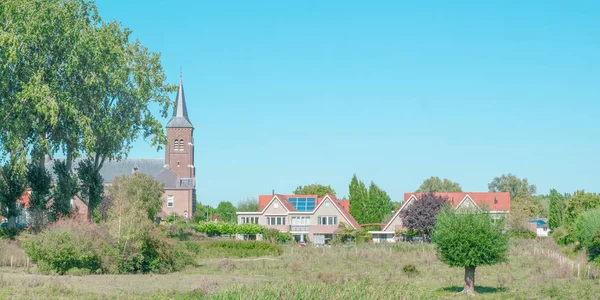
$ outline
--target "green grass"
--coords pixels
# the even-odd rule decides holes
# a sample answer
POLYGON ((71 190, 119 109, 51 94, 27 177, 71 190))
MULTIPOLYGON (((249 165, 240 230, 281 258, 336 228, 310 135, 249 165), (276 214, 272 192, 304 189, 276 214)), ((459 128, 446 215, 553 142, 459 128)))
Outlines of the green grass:
MULTIPOLYGON (((225 246, 219 241, 201 245, 197 267, 188 268, 181 272, 163 275, 100 275, 78 276, 48 276, 38 275, 33 268, 30 275, 25 268, 0 269, 0 298, 37 299, 70 299, 75 298, 100 299, 337 299, 472 299, 455 293, 462 289, 464 270, 446 266, 438 260, 434 248, 429 245, 400 244, 396 245, 372 245, 355 248, 334 248, 322 249, 285 247, 281 255, 244 257, 247 246, 225 246), (415 266, 416 272, 404 272, 403 268, 408 265, 415 266)), ((478 267, 476 271, 476 284, 477 298, 490 299, 592 299, 600 293, 598 279, 578 279, 573 276, 570 266, 561 266, 550 258, 534 254, 533 247, 551 247, 546 241, 538 243, 533 240, 516 240, 511 243, 509 262, 493 266, 478 267)))

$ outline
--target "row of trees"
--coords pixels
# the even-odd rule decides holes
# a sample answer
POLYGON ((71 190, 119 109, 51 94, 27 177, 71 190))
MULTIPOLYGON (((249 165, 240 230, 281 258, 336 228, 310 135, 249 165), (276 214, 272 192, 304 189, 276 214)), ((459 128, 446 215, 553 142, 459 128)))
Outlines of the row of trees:
POLYGON ((43 210, 52 196, 56 205, 64 205, 63 199, 71 199, 78 191, 89 208, 90 216, 103 198, 102 178, 99 172, 105 161, 125 158, 135 140, 141 135, 159 150, 167 141, 161 124, 150 111, 149 107, 159 107, 164 118, 172 104, 169 95, 176 87, 167 83, 160 61, 160 55, 150 51, 138 41, 130 39, 132 31, 115 21, 105 21, 100 18, 95 2, 84 0, 33 0, 29 1, 3 1, 0 11, 0 112, 0 157, 5 159, 0 185, 12 192, 2 193, 3 215, 13 217, 17 214, 15 203, 25 189, 26 174, 33 169, 37 175, 45 178, 44 161, 46 156, 65 155, 65 160, 55 163, 56 184, 52 193, 46 183, 31 188, 36 210, 43 210), (78 166, 74 166, 75 158, 86 157, 78 166), (26 167, 26 156, 31 155, 31 167, 26 167))
POLYGON ((552 236, 558 243, 563 245, 574 244, 576 250, 586 249, 589 260, 600 264, 600 195, 595 193, 589 193, 582 190, 576 192, 572 194, 562 194, 553 189, 550 193, 550 209, 549 226, 553 230, 552 236))
POLYGON ((350 212, 359 224, 372 224, 384 222, 385 218, 391 214, 394 208, 391 199, 387 193, 373 182, 372 181, 367 190, 366 186, 363 181, 359 180, 355 174, 352 178, 349 187, 349 192, 350 212))

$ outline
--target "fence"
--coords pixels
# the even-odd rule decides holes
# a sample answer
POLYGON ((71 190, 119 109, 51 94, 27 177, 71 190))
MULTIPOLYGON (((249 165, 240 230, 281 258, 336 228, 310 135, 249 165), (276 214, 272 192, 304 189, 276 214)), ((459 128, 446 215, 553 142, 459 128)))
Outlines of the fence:
POLYGON ((585 263, 577 262, 572 260, 560 253, 553 250, 539 247, 534 247, 533 252, 534 256, 547 258, 552 260, 556 263, 558 267, 571 269, 571 275, 579 279, 594 279, 599 278, 599 273, 596 267, 589 263, 585 263))

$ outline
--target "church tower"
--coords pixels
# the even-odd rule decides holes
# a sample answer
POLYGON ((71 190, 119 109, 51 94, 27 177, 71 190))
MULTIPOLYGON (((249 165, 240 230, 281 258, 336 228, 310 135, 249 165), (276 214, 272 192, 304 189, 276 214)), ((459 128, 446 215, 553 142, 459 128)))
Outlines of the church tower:
POLYGON ((188 117, 184 92, 181 76, 180 80, 174 112, 172 117, 166 126, 168 142, 165 153, 165 163, 170 169, 174 173, 181 179, 188 178, 195 179, 195 172, 193 150, 194 150, 193 137, 193 132, 194 128, 188 117))

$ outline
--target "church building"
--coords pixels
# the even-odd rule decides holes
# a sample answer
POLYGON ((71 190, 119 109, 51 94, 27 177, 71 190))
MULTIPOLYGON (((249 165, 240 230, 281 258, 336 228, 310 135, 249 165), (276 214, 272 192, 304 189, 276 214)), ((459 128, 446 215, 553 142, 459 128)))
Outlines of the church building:
MULTIPOLYGON (((166 126, 166 131, 168 142, 166 146, 164 159, 160 158, 130 158, 119 161, 109 161, 105 162, 100 172, 104 180, 105 187, 109 187, 117 176, 132 174, 136 172, 141 172, 152 176, 158 181, 164 184, 163 207, 159 216, 163 219, 174 214, 190 220, 196 208, 196 187, 195 177, 193 133, 194 129, 188 115, 182 81, 181 77, 173 114, 166 126)), ((76 196, 72 205, 78 206, 80 212, 84 209, 87 213, 87 207, 79 207, 86 205, 76 196)), ((54 160, 46 162, 46 169, 52 172, 54 160)), ((79 163, 80 159, 76 159, 73 163, 74 172, 79 163)), ((26 208, 28 203, 21 204, 26 208)))

